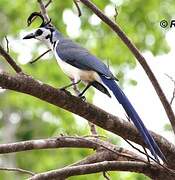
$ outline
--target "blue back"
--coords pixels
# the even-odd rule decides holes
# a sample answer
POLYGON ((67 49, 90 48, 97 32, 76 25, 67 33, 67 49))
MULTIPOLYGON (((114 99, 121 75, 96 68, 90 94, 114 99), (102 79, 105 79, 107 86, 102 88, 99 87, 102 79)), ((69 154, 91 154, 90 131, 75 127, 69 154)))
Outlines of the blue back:
POLYGON ((116 79, 115 78, 107 66, 100 60, 96 57, 91 54, 85 49, 80 46, 69 39, 63 38, 61 38, 56 48, 57 53, 60 58, 64 61, 73 66, 83 70, 92 70, 100 74, 102 74, 109 78, 114 79, 116 79))

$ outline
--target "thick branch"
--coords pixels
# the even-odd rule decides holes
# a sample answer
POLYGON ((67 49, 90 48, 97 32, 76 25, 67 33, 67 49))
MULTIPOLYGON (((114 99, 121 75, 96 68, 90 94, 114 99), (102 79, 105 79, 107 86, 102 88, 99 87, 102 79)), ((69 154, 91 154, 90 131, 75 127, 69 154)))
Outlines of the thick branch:
POLYGON ((0 55, 2 55, 5 59, 11 66, 16 72, 17 73, 23 72, 22 71, 22 70, 11 57, 3 48, 0 44, 0 55))
MULTIPOLYGON (((136 129, 132 124, 125 121, 117 117, 105 112, 105 111, 95 106, 85 102, 81 100, 81 99, 71 95, 69 92, 59 90, 50 86, 37 81, 28 76, 22 74, 18 74, 14 76, 9 75, 1 72, 0 75, 0 87, 13 90, 31 95, 38 98, 74 113, 101 127, 118 135, 124 138, 132 141, 143 146, 146 146, 136 129)), ((154 133, 150 132, 153 136, 166 157, 168 162, 170 166, 175 166, 175 149, 174 145, 169 142, 161 136, 154 133)))
POLYGON ((169 119, 174 132, 175 134, 175 116, 170 104, 169 103, 166 97, 157 80, 154 74, 147 63, 145 59, 141 54, 137 48, 129 39, 126 35, 116 23, 111 20, 105 15, 104 15, 102 11, 97 8, 91 1, 87 0, 80 0, 80 1, 93 11, 98 17, 108 25, 111 29, 117 33, 117 34, 134 55, 145 71, 147 75, 155 89, 161 101, 164 108, 169 119))

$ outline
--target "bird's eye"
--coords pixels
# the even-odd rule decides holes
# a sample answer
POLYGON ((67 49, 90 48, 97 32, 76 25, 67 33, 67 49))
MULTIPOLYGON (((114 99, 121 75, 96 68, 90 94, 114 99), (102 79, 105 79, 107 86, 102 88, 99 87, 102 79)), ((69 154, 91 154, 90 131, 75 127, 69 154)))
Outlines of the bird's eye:
POLYGON ((48 39, 52 36, 50 35, 48 35, 44 38, 48 39))
POLYGON ((38 29, 35 34, 37 35, 35 36, 39 36, 44 32, 40 29, 38 29))

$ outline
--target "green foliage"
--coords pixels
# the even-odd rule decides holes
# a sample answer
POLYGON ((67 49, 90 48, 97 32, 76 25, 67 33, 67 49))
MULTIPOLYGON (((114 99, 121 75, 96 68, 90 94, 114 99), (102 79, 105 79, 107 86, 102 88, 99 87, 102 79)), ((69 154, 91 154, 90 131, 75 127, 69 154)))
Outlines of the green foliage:
MULTIPOLYGON (((9 133, 9 142, 41 138, 54 137, 60 134, 81 135, 87 135, 89 132, 86 120, 78 120, 70 113, 32 97, 10 91, 6 91, 0 94, 0 141, 5 143, 4 135, 6 126, 10 126, 14 128, 14 133, 9 133)), ((150 51, 155 55, 157 55, 168 52, 168 47, 164 37, 165 35, 159 24, 162 19, 171 19, 175 9, 175 5, 172 0, 165 1, 161 0, 156 1, 152 0, 145 1, 133 0, 134 1, 123 0, 121 5, 117 7, 119 13, 116 19, 116 21, 141 51, 150 51)), ((114 72, 119 79, 121 84, 123 83, 124 71, 125 67, 134 68, 136 64, 134 57, 123 43, 104 23, 100 22, 96 26, 89 23, 92 16, 92 12, 84 6, 80 6, 83 14, 80 18, 81 24, 81 30, 79 35, 75 40, 87 48, 105 61, 109 63, 114 72)), ((65 166, 83 158, 93 152, 89 150, 76 149, 62 149, 60 150, 47 150, 24 152, 6 156, 0 161, 5 165, 7 161, 15 166, 37 172, 45 171, 65 166)), ((26 28, 26 20, 30 13, 34 11, 38 11, 38 5, 36 0, 15 0, 11 1, 7 0, 0 0, 0 40, 4 41, 5 34, 19 41, 19 33, 26 31, 38 26, 39 20, 34 23, 31 28, 26 28)), ((61 71, 57 65, 54 58, 51 57, 45 60, 41 60, 32 65, 28 64, 21 65, 24 71, 43 82, 59 88, 69 83, 68 79, 61 71)), ((76 16, 77 11, 71 0, 64 1, 54 1, 47 10, 52 20, 52 21, 59 30, 66 35, 66 30, 67 26, 63 19, 64 10, 72 10, 76 16)), ((146 180, 147 178, 139 174, 129 173, 115 173, 110 173, 111 179, 146 180)), ((93 0, 103 11, 110 5, 114 11, 116 5, 119 1, 111 0, 93 0)), ((0 178, 6 180, 23 179, 28 176, 15 173, 4 172, 0 172, 0 178)), ((101 173, 86 176, 74 177, 68 179, 104 179, 101 173)), ((99 128, 100 134, 110 137, 112 142, 119 143, 117 138, 99 128)), ((1 57, 0 64, 0 68, 12 73, 12 70, 1 57)), ((10 54, 17 60, 19 59, 19 54, 11 49, 10 54)), ((88 94, 88 101, 92 100, 93 92, 91 89, 88 94)), ((35 58, 38 54, 38 48, 34 48, 32 53, 35 58)), ((138 84, 133 79, 129 80, 131 85, 138 84)), ((36 47, 41 47, 38 43, 36 47)))
POLYGON ((166 131, 172 131, 172 128, 169 124, 165 124, 164 129, 166 131))

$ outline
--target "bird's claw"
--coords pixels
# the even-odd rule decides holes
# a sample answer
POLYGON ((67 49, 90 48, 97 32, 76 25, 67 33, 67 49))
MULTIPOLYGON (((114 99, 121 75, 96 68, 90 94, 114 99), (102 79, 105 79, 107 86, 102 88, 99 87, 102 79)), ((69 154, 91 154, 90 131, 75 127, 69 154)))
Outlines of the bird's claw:
POLYGON ((59 88, 59 90, 64 91, 66 91, 66 88, 62 87, 63 88, 59 88))
POLYGON ((83 100, 81 101, 86 101, 86 97, 85 96, 81 96, 79 97, 83 100))
POLYGON ((84 95, 83 97, 81 93, 77 96, 80 98, 84 101, 86 101, 86 97, 84 95))
POLYGON ((64 88, 59 88, 58 90, 64 91, 67 95, 71 95, 71 93, 64 88))

